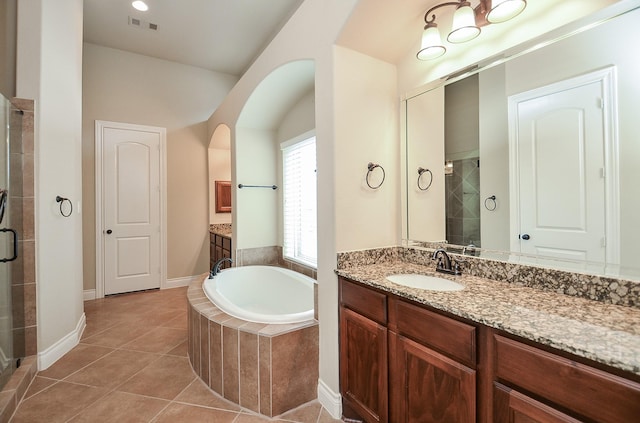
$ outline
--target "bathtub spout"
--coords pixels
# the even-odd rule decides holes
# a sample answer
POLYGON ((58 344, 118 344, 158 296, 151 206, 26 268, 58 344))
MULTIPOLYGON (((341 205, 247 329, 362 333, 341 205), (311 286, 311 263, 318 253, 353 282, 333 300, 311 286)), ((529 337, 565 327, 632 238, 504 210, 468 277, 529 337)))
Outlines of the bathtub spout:
POLYGON ((213 278, 216 274, 220 272, 221 270, 220 268, 225 261, 228 261, 229 263, 233 263, 232 259, 228 257, 226 257, 217 261, 212 268, 209 275, 209 278, 213 278))

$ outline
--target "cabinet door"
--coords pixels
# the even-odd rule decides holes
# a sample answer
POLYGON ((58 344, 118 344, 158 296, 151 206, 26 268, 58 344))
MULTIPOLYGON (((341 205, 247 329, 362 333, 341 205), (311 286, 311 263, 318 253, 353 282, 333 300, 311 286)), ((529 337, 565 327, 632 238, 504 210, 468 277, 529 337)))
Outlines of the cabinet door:
POLYGON ((539 402, 523 394, 498 383, 495 383, 494 390, 494 423, 579 423, 579 421, 553 408, 539 402))
POLYGON ((344 307, 340 311, 340 374, 341 390, 343 397, 355 411, 368 423, 379 422, 387 422, 387 406, 388 402, 387 377, 387 329, 383 326, 344 307))
POLYGON ((392 376, 391 387, 391 421, 401 423, 463 423, 476 422, 476 376, 475 371, 449 358, 415 342, 394 333, 390 333, 391 351, 395 355, 390 372, 392 376))

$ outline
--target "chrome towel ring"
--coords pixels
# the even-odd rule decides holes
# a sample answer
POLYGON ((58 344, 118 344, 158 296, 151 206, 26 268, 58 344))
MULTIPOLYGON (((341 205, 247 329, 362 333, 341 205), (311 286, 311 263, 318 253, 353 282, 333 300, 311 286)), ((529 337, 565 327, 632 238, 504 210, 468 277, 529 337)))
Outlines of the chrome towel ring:
POLYGON ((382 185, 384 181, 386 176, 384 168, 380 165, 369 162, 367 166, 368 172, 367 170, 366 181, 367 185, 372 189, 377 189, 382 185), (378 168, 382 170, 382 179, 378 185, 372 186, 369 180, 370 175, 372 171, 377 168, 378 168))
POLYGON ((429 169, 421 168, 423 167, 418 167, 418 173, 417 184, 418 188, 422 191, 427 191, 430 187, 432 185, 433 179, 433 174, 429 169), (424 189, 421 185, 421 178, 424 173, 429 173, 430 177, 429 182, 424 189))
POLYGON ((494 211, 497 207, 496 197, 497 196, 493 195, 488 197, 484 200, 484 205, 486 209, 490 211, 494 211))

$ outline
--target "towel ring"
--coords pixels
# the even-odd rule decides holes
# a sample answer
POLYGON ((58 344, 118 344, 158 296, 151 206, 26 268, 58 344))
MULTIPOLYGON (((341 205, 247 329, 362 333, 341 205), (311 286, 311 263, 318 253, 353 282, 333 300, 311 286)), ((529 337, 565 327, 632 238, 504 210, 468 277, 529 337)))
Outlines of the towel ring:
POLYGON ((384 168, 380 165, 369 162, 367 166, 368 172, 367 170, 366 181, 367 185, 372 189, 377 189, 382 185, 384 181, 386 176, 384 168), (369 181, 369 177, 371 173, 375 168, 380 168, 382 171, 382 179, 378 185, 374 186, 373 187, 369 181))
POLYGON ((68 198, 62 197, 58 195, 57 197, 56 195, 56 202, 60 203, 59 206, 60 212, 63 217, 70 217, 73 211, 73 206, 72 202, 68 198), (68 201, 69 206, 69 210, 68 214, 65 214, 63 210, 63 204, 68 201))
POLYGON ((496 197, 497 196, 493 195, 489 197, 487 197, 484 201, 484 205, 486 209, 490 211, 494 211, 497 207, 496 197))
POLYGON ((429 169, 421 168, 423 167, 418 167, 418 173, 417 184, 418 188, 422 191, 427 191, 430 187, 432 185, 433 179, 433 174, 429 169), (423 188, 421 185, 421 176, 425 173, 429 172, 430 177, 429 182, 426 187, 423 188))

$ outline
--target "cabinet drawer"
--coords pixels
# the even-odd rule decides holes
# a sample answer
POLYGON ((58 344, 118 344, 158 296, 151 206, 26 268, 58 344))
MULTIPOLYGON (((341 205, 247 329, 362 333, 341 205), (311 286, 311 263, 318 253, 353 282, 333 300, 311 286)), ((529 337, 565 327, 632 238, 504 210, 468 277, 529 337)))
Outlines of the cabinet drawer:
POLYGON ((342 305, 351 309, 370 319, 382 324, 387 324, 387 299, 386 295, 358 285, 340 277, 340 300, 342 305))
POLYGON ((218 246, 222 247, 223 243, 223 237, 217 234, 215 236, 215 244, 218 246))
POLYGON ((427 310, 412 304, 401 301, 395 301, 395 314, 398 333, 411 338, 440 352, 474 369, 476 365, 476 328, 472 326, 427 310))
POLYGON ((222 245, 223 249, 231 251, 231 239, 226 237, 222 237, 222 245))
POLYGON ((600 422, 626 422, 635 421, 640 415, 640 384, 571 360, 495 334, 495 356, 496 376, 504 383, 519 387, 585 417, 600 422))

